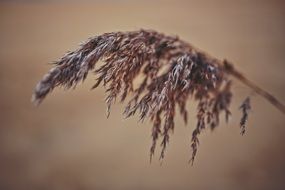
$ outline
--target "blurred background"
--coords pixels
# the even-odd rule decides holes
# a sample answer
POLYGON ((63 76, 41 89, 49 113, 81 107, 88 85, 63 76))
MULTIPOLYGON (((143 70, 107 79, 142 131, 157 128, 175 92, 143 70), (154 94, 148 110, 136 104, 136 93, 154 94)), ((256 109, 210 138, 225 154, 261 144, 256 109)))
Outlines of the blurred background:
POLYGON ((90 189, 135 189, 139 190, 174 189, 180 190, 189 189, 203 190, 242 189, 285 189, 285 116, 263 99, 257 96, 252 97, 252 108, 246 133, 241 137, 239 126, 240 113, 238 109, 240 102, 252 92, 238 82, 234 84, 234 96, 231 108, 233 116, 228 126, 224 122, 213 132, 207 131, 202 134, 200 147, 193 168, 188 162, 191 155, 190 142, 192 130, 195 125, 195 106, 189 103, 190 121, 186 127, 177 116, 175 131, 171 137, 166 156, 162 165, 158 159, 159 147, 152 163, 149 163, 149 150, 151 143, 151 124, 147 122, 140 124, 137 117, 125 120, 122 115, 123 105, 114 105, 109 119, 106 118, 103 88, 89 91, 96 78, 91 73, 83 85, 79 85, 76 90, 66 91, 57 88, 39 107, 34 107, 30 101, 34 86, 42 76, 51 67, 48 63, 58 59, 67 51, 75 49, 79 43, 94 35, 99 35, 105 32, 145 29, 152 29, 172 35, 177 35, 220 59, 226 58, 234 63, 236 67, 253 81, 272 93, 285 104, 285 2, 272 0, 202 0, 198 1, 174 0, 143 1, 135 0, 90 0, 74 1, 63 0, 59 1, 47 0, 1 0, 0 6, 0 190, 12 190, 53 189, 57 190, 90 189))

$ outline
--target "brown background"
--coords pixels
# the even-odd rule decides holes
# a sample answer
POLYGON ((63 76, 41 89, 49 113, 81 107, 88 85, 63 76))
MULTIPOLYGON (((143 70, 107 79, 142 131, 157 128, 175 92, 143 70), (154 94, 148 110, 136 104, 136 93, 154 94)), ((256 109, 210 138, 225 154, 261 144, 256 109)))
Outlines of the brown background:
POLYGON ((245 137, 239 134, 238 124, 241 113, 237 110, 240 103, 251 91, 237 82, 234 86, 234 102, 231 107, 233 114, 231 122, 227 125, 223 122, 219 128, 212 133, 208 131, 201 135, 201 142, 194 166, 189 165, 191 132, 195 123, 195 106, 190 104, 190 123, 185 127, 180 118, 177 118, 175 132, 171 137, 164 162, 161 166, 157 155, 151 165, 149 161, 149 149, 151 144, 150 131, 151 125, 147 122, 143 124, 138 123, 136 118, 124 120, 121 114, 124 105, 113 105, 111 117, 106 120, 103 87, 94 91, 89 90, 96 76, 90 75, 86 82, 74 91, 55 90, 40 107, 36 108, 30 102, 31 94, 36 83, 50 67, 47 63, 57 59, 68 50, 75 49, 79 43, 91 36, 98 35, 104 32, 134 30, 142 28, 153 29, 169 34, 174 34, 219 58, 228 58, 244 73, 259 85, 270 91, 285 104, 285 37, 285 1, 240 1, 236 0, 180 1, 99 0, 95 1, 0 1, 0 164, 0 189, 54 189, 58 190, 89 189, 151 189, 197 189, 285 189, 285 117, 262 98, 255 96, 252 103, 253 108, 245 137))

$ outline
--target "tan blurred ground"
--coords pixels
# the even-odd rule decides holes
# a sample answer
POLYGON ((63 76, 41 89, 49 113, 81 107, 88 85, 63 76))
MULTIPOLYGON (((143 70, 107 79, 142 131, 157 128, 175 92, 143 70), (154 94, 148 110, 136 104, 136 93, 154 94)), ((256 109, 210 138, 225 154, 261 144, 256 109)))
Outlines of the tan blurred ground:
POLYGON ((176 34, 200 48, 220 58, 226 58, 234 62, 238 68, 258 84, 276 95, 281 101, 285 103, 285 5, 284 1, 219 1, 133 1, 129 0, 85 1, 78 2, 72 1, 51 2, 47 1, 11 1, 0 2, 0 163, 0 189, 49 189, 62 190, 85 189, 151 189, 196 189, 238 189, 285 189, 285 117, 260 97, 253 97, 253 110, 250 116, 249 126, 245 136, 239 135, 238 121, 240 116, 238 106, 241 101, 250 91, 238 83, 235 86, 234 104, 232 105, 233 117, 228 127, 223 123, 216 131, 204 133, 201 138, 201 145, 193 168, 187 162, 190 156, 190 137, 195 121, 195 108, 191 108, 191 120, 188 126, 184 127, 181 118, 177 118, 175 131, 162 167, 157 159, 149 165, 149 150, 151 142, 150 123, 138 124, 136 118, 124 120, 121 114, 123 105, 114 105, 110 118, 106 120, 103 89, 89 90, 95 79, 91 74, 85 84, 72 91, 55 90, 38 109, 30 103, 31 93, 36 83, 50 67, 47 63, 57 59, 68 50, 76 48, 77 44, 88 37, 106 32, 132 30, 143 28, 161 31, 167 34, 176 34))

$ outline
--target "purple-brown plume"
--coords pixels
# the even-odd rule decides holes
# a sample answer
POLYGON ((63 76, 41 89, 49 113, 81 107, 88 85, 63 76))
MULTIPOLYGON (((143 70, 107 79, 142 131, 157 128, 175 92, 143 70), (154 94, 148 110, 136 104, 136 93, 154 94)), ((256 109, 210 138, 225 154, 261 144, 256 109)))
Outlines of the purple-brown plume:
MULTIPOLYGON (((192 134, 191 143, 192 155, 190 160, 193 164, 199 142, 199 134, 207 128, 214 129, 219 125, 220 115, 224 112, 226 122, 231 114, 229 107, 232 99, 231 84, 231 76, 237 79, 265 98, 282 112, 285 113, 285 106, 269 93, 256 86, 235 69, 232 64, 225 60, 221 61, 196 48, 190 44, 181 40, 176 36, 169 36, 150 30, 141 30, 129 32, 112 32, 91 38, 81 45, 77 50, 69 52, 53 64, 56 66, 50 70, 36 86, 32 99, 35 104, 39 104, 55 87, 62 86, 67 89, 74 87, 80 82, 84 81, 89 71, 93 71, 97 77, 97 81, 92 88, 95 88, 101 84, 106 88, 106 95, 107 113, 109 117, 111 105, 117 100, 123 102, 128 98, 124 113, 125 117, 130 117, 137 113, 140 120, 149 119, 152 124, 152 145, 150 149, 150 158, 154 155, 157 142, 160 140, 161 149, 160 158, 164 159, 166 147, 170 138, 170 132, 174 130, 174 118, 177 113, 181 115, 186 123, 188 118, 187 107, 187 101, 197 102, 197 123, 192 134), (141 84, 135 85, 133 81, 137 78, 141 79, 141 84), (95 68, 98 61, 105 63, 100 68, 95 68)), ((240 122, 241 134, 245 133, 245 126, 248 119, 248 112, 251 108, 250 99, 246 98, 240 108, 243 115, 240 122)))

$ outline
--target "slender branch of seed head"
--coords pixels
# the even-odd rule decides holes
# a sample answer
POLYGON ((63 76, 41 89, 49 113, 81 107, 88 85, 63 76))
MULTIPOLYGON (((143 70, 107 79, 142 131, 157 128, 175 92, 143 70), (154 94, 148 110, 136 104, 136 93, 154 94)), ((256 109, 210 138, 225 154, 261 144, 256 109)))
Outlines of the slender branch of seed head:
POLYGON ((186 42, 182 42, 186 44, 185 45, 190 47, 196 51, 201 53, 202 54, 210 60, 218 65, 219 67, 224 68, 225 71, 229 74, 234 77, 241 82, 247 86, 251 89, 256 93, 264 98, 271 104, 284 114, 285 114, 285 105, 278 100, 277 98, 267 91, 261 88, 257 85, 255 84, 247 78, 233 66, 233 64, 226 60, 220 60, 212 56, 206 52, 198 48, 193 46, 193 45, 186 42))
POLYGON ((284 114, 285 114, 285 105, 283 104, 276 98, 271 94, 258 86, 245 77, 245 76, 235 69, 232 64, 225 60, 224 63, 224 67, 226 71, 227 72, 231 75, 238 79, 240 81, 251 89, 258 94, 264 98, 275 107, 284 114))

